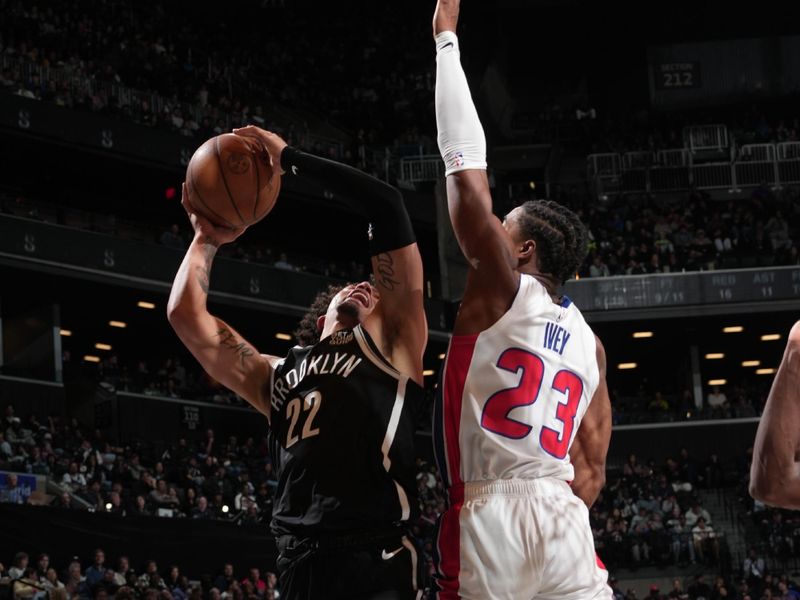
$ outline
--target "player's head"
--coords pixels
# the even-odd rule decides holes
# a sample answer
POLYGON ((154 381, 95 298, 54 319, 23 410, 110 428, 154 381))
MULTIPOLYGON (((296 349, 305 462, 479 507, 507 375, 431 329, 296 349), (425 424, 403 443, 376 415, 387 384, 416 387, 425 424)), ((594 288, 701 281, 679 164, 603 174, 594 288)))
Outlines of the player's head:
POLYGON ((333 331, 337 324, 347 327, 353 327, 365 321, 373 312, 380 298, 379 293, 370 282, 365 281, 358 283, 350 283, 342 285, 332 285, 317 295, 309 310, 303 318, 295 332, 295 337, 299 346, 307 346, 315 344, 320 340, 326 330, 333 331))
POLYGON ((550 276, 560 284, 574 276, 585 258, 588 251, 586 228, 575 213, 554 201, 536 200, 526 202, 511 211, 504 220, 504 226, 511 236, 517 247, 519 266, 530 265, 539 273, 550 276))

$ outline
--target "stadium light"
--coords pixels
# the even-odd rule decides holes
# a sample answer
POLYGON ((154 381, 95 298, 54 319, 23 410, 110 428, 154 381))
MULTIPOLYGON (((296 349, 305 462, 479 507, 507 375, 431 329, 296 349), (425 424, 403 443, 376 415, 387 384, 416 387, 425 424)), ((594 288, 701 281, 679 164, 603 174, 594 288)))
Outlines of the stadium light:
POLYGON ((723 332, 726 333, 740 333, 744 330, 743 326, 728 326, 723 328, 723 332))
POLYGON ((776 373, 776 369, 774 368, 761 368, 756 370, 756 374, 761 375, 770 375, 776 373))
POLYGON ((84 355, 83 360, 87 362, 98 363, 100 362, 100 358, 96 356, 92 355, 84 355))
POLYGON ((113 507, 112 504, 113 503, 107 502, 105 505, 106 512, 107 511, 111 511, 113 507))
POLYGON ((112 320, 108 323, 110 327, 121 328, 126 328, 127 324, 126 323, 121 321, 112 320))
POLYGON ((620 370, 628 370, 637 368, 637 363, 633 362, 629 362, 631 363, 622 363, 618 364, 617 368, 620 370))
POLYGON ((60 335, 64 337, 68 337, 72 336, 72 331, 67 329, 60 329, 60 335))
POLYGON ((284 333, 276 333, 275 337, 280 340, 289 341, 292 339, 291 335, 284 333))
POLYGON ((711 386, 719 386, 724 385, 728 382, 727 381, 726 379, 712 379, 708 381, 708 385, 711 386))
POLYGON ((643 331, 639 332, 634 332, 632 338, 637 339, 652 338, 654 334, 652 331, 643 331))
POLYGON ((782 339, 780 334, 765 334, 760 337, 761 341, 774 341, 782 339))
POLYGON ((113 347, 109 344, 103 343, 95 343, 95 348, 99 350, 110 351, 113 347))
POLYGON ((148 309, 153 309, 155 308, 155 304, 151 302, 144 301, 140 301, 136 303, 139 308, 148 309))
POLYGON ((430 376, 434 375, 434 370, 430 369, 428 369, 423 371, 423 376, 430 376))
POLYGON ((742 368, 743 367, 756 367, 760 366, 761 362, 760 360, 746 360, 741 363, 742 368))
POLYGON ((725 355, 724 353, 708 353, 705 355, 705 359, 710 360, 717 360, 722 359, 726 356, 725 355))
POLYGON ((230 511, 228 510, 230 510, 228 505, 223 505, 222 508, 222 512, 226 514, 230 511))

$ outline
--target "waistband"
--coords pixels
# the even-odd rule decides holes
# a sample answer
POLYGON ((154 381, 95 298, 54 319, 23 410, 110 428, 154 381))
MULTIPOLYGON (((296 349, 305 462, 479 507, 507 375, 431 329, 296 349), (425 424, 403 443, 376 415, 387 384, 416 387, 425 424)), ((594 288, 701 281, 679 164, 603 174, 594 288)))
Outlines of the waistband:
POLYGON ((569 485, 565 480, 548 477, 534 479, 508 479, 473 481, 451 486, 448 490, 449 497, 451 503, 457 503, 485 496, 507 496, 511 497, 520 496, 543 496, 573 494, 569 485))
POLYGON ((308 552, 330 553, 351 548, 360 548, 380 545, 386 543, 394 543, 407 534, 403 528, 389 528, 380 530, 338 534, 326 533, 321 533, 310 536, 280 535, 275 539, 279 552, 289 554, 308 552))

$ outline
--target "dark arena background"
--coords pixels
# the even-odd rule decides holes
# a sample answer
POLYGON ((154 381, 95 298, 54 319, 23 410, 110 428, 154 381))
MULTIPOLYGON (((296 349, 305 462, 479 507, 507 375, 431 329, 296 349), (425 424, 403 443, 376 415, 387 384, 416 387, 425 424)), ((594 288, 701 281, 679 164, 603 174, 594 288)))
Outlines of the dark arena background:
MULTIPOLYGON (((434 49, 431 37, 432 1, 322 3, 309 0, 231 0, 222 3, 110 0, 0 0, 0 564, 0 598, 55 596, 61 580, 69 598, 137 597, 151 599, 279 598, 274 578, 276 550, 268 526, 276 481, 266 443, 266 420, 204 373, 173 332, 165 317, 169 289, 192 232, 179 200, 186 166, 195 149, 210 137, 248 123, 278 132, 295 146, 357 167, 401 188, 419 242, 425 267, 429 344, 425 356, 425 388, 432 399, 466 273, 449 224, 434 120, 434 49), (40 568, 40 589, 16 582, 27 565, 40 568), (24 495, 9 493, 13 473, 24 495)), ((762 3, 741 7, 727 2, 593 3, 568 0, 462 0, 462 58, 487 135, 495 214, 502 215, 527 199, 552 198, 576 210, 591 231, 589 258, 565 290, 605 343, 614 422, 605 489, 590 513, 597 551, 608 567, 617 598, 798 598, 794 578, 800 576, 800 518, 753 501, 747 492, 752 447, 759 416, 800 303, 800 12, 796 4, 762 3), (677 515, 705 515, 716 535, 714 542, 695 545, 677 515)), ((286 180, 274 211, 219 253, 211 279, 210 308, 245 334, 260 352, 283 356, 292 345, 292 330, 317 292, 332 283, 362 279, 369 268, 365 222, 325 189, 286 180)), ((412 534, 430 573, 435 522, 445 502, 426 425, 417 434, 421 515, 412 534)))

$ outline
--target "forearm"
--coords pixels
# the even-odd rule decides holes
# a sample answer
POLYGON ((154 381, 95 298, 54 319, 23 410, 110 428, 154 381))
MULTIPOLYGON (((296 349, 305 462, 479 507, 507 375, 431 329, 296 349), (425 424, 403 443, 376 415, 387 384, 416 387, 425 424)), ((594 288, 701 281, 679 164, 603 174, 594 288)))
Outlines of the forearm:
POLYGON ((591 508, 605 485, 605 465, 590 465, 585 463, 578 465, 574 465, 575 473, 574 478, 571 484, 571 489, 575 495, 583 500, 587 507, 591 508))
POLYGON ((209 238, 197 236, 193 239, 179 268, 173 283, 168 304, 168 315, 172 323, 175 318, 207 315, 207 297, 209 292, 211 267, 219 245, 209 238))
POLYGON ((397 249, 412 244, 415 240, 408 215, 400 192, 392 186, 350 166, 303 152, 288 145, 281 153, 281 165, 287 174, 312 180, 339 195, 342 200, 356 212, 366 217, 371 222, 370 238, 372 255, 397 249))
POLYGON ((471 96, 466 76, 461 65, 458 39, 454 32, 446 31, 436 35, 437 65, 435 96, 435 107, 439 148, 446 167, 446 176, 462 171, 472 169, 486 170, 486 142, 483 129, 471 96))

